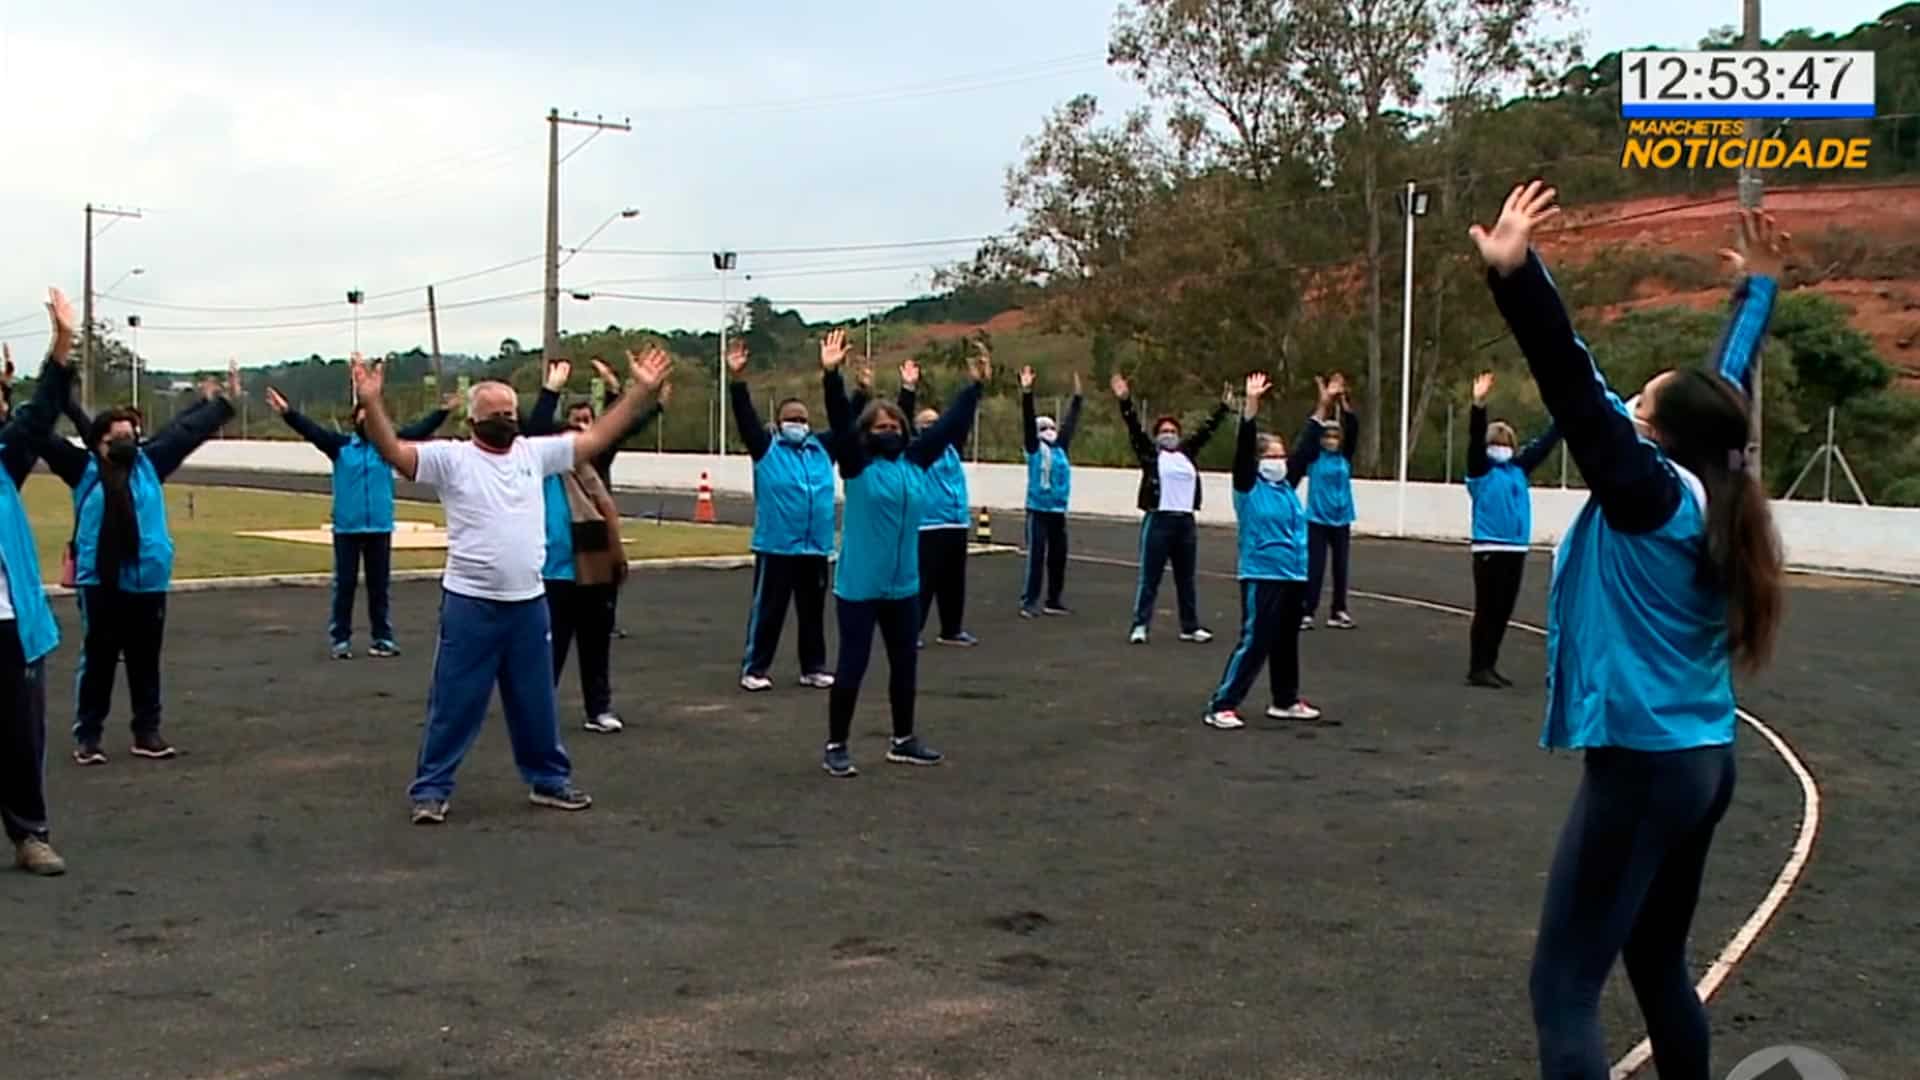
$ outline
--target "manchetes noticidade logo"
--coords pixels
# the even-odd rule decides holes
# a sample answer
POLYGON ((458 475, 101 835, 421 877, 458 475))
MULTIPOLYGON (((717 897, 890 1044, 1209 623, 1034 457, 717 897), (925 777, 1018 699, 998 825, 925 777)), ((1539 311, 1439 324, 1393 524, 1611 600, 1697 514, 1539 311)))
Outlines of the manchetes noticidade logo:
POLYGON ((1726 1080, 1848 1080, 1846 1074, 1832 1060, 1817 1052, 1803 1047, 1785 1045, 1767 1048, 1748 1057, 1738 1064, 1728 1076, 1726 1080))

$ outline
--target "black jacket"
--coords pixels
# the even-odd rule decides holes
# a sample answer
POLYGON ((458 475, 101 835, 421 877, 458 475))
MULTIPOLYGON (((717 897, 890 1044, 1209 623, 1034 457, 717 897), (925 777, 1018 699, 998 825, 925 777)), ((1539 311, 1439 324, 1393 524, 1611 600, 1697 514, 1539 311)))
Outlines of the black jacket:
MULTIPOLYGON (((1158 511, 1160 502, 1159 447, 1142 428, 1130 396, 1120 400, 1122 417, 1128 429, 1131 445, 1143 470, 1136 503, 1141 511, 1158 511)), ((1223 403, 1217 406, 1200 429, 1185 437, 1176 450, 1192 460, 1208 442, 1229 412, 1228 406, 1223 403)), ((1203 484, 1196 481, 1193 511, 1201 510, 1203 484)))

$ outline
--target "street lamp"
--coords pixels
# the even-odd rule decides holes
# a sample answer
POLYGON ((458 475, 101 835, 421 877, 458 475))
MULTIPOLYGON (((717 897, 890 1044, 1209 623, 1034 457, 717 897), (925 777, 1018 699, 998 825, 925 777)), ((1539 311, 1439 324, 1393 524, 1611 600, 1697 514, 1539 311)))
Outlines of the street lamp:
POLYGON ((719 339, 717 390, 714 406, 714 433, 719 455, 723 460, 726 453, 724 428, 724 405, 726 398, 726 365, 728 318, 727 301, 727 273, 735 269, 737 265, 737 251, 713 252, 712 258, 714 270, 720 274, 721 314, 722 318, 719 339))
POLYGON ((1404 536, 1406 532, 1406 505, 1408 474, 1408 449, 1412 340, 1414 255, 1415 220, 1428 212, 1429 194, 1418 190, 1416 180, 1407 180, 1404 191, 1397 195, 1397 204, 1405 219, 1404 279, 1403 300, 1403 340, 1400 400, 1397 514, 1397 535, 1404 536))
POLYGON ((144 268, 136 266, 126 271, 108 287, 99 293, 110 294, 130 277, 144 275, 144 268))
POLYGON ((131 348, 132 352, 131 367, 132 372, 131 403, 136 411, 139 407, 140 385, 142 364, 139 349, 139 338, 138 331, 143 319, 137 314, 129 314, 126 319, 126 324, 131 332, 132 343, 131 348))

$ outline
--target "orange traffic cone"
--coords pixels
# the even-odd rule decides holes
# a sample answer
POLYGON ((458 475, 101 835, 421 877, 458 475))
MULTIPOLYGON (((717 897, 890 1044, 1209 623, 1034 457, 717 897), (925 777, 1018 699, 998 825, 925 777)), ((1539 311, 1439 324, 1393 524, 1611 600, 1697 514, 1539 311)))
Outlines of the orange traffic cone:
POLYGON ((700 475, 694 519, 695 523, 715 523, 716 518, 708 472, 703 471, 700 475))

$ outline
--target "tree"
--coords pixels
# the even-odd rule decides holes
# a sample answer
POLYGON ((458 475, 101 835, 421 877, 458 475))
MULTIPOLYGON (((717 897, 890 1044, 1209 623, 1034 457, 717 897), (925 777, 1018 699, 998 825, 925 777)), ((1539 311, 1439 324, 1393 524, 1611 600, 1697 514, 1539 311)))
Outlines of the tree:
POLYGON ((1884 389, 1892 382, 1893 370, 1879 358, 1871 339, 1849 325, 1850 311, 1837 301, 1817 293, 1801 291, 1783 294, 1776 303, 1770 327, 1772 336, 1784 343, 1789 351, 1798 384, 1812 412, 1842 406, 1855 399, 1884 389))

